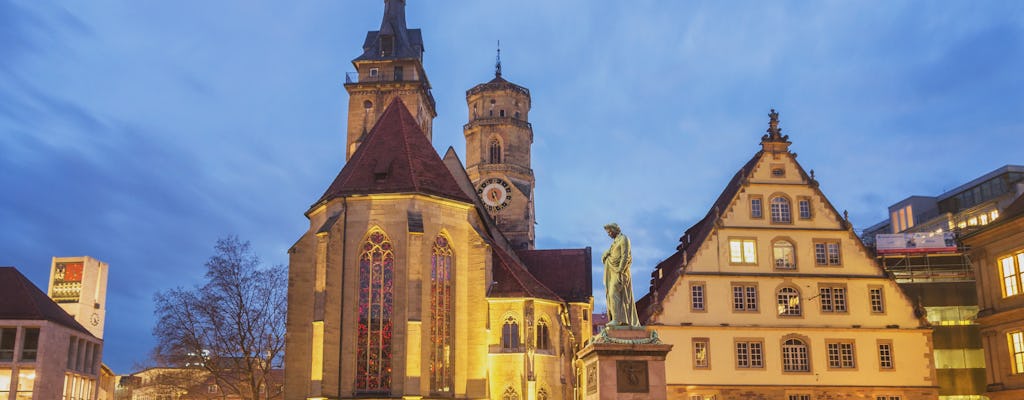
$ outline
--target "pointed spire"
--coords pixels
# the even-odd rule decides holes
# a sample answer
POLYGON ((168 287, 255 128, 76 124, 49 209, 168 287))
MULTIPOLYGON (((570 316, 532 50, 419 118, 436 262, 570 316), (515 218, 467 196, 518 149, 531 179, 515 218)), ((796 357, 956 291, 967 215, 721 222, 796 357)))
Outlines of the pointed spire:
POLYGON ((501 77, 502 73, 501 57, 500 40, 499 40, 497 44, 497 52, 495 68, 495 76, 497 77, 501 77))
POLYGON ((405 0, 384 0, 385 5, 385 9, 379 33, 387 35, 393 35, 397 33, 404 33, 407 29, 405 15, 405 0))

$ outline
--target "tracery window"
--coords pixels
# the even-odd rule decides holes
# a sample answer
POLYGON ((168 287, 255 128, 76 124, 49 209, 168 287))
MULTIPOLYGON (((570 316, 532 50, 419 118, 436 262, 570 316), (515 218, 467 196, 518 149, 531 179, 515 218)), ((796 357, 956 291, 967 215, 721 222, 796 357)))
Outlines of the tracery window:
POLYGON ((777 293, 778 315, 783 316, 801 316, 801 309, 799 293, 796 288, 788 287, 780 288, 777 293))
POLYGON ((501 146, 500 142, 496 139, 492 139, 490 143, 490 147, 489 162, 492 164, 496 164, 501 163, 501 146))
POLYGON ((506 351, 519 351, 519 326, 514 317, 510 316, 504 322, 502 330, 502 349, 506 351))
POLYGON ((810 371, 809 366, 809 358, 807 345, 802 340, 793 338, 785 341, 782 346, 783 360, 783 372, 806 372, 810 371))
POLYGON ((770 199, 771 222, 776 223, 791 223, 791 209, 789 200, 787 198, 780 196, 770 199))
POLYGON ((550 341, 550 336, 549 327, 547 321, 542 319, 538 323, 536 329, 536 349, 541 350, 551 350, 550 341))
POLYGON ((537 396, 537 400, 548 400, 549 398, 547 391, 545 388, 540 388, 538 391, 537 396))
POLYGON ((362 246, 359 267, 359 282, 357 352, 356 391, 365 392, 384 392, 390 390, 391 386, 392 357, 391 348, 393 325, 392 317, 393 303, 394 250, 391 242, 384 232, 375 228, 368 235, 362 246))
POLYGON ((513 387, 509 386, 508 386, 504 392, 502 396, 502 400, 519 400, 519 397, 517 393, 513 387))
POLYGON ((438 235, 433 246, 431 261, 430 301, 431 313, 431 362, 430 366, 431 388, 432 393, 450 393, 452 388, 452 353, 451 349, 452 341, 452 298, 451 277, 453 262, 453 252, 446 236, 438 235))

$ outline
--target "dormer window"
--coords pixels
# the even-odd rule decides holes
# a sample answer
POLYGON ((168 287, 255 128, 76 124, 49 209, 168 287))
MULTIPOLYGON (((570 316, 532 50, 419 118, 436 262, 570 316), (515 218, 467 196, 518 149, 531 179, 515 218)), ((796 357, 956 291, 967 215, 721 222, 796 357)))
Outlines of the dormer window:
POLYGON ((381 57, 389 57, 393 55, 394 47, 394 36, 390 35, 380 35, 380 41, 381 57))

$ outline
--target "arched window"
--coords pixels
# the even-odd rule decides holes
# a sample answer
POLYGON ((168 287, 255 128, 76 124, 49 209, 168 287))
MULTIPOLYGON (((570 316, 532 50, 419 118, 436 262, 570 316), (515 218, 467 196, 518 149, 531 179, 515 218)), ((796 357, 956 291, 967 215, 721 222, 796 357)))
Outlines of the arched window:
POLYGON ((446 236, 438 235, 434 242, 431 259, 430 303, 431 307, 431 362, 430 366, 431 388, 431 393, 450 393, 452 388, 452 310, 452 298, 451 277, 453 262, 453 252, 446 236))
POLYGON ((502 395, 502 400, 519 400, 519 397, 517 393, 513 387, 509 386, 508 386, 502 395))
POLYGON ((359 280, 357 354, 356 391, 390 391, 392 364, 391 342, 393 327, 392 315, 393 305, 394 250, 391 242, 384 232, 378 229, 372 229, 363 243, 359 266, 359 280))
POLYGON ((791 223, 791 212, 790 201, 786 198, 782 196, 772 197, 770 202, 771 212, 771 222, 776 223, 791 223))
POLYGON ((505 321, 502 330, 502 349, 506 351, 519 351, 519 326, 514 317, 510 316, 505 321))
POLYGON ((773 259, 775 268, 780 269, 796 269, 795 258, 795 253, 793 244, 784 240, 780 240, 773 243, 773 259))
POLYGON ((551 348, 549 328, 548 323, 546 320, 543 319, 538 322, 536 329, 536 349, 541 350, 550 350, 551 348))
POLYGON ((797 289, 790 287, 783 287, 777 291, 778 309, 778 315, 783 316, 801 316, 801 311, 800 296, 797 289))
POLYGON ((490 153, 489 162, 492 164, 497 164, 501 163, 502 151, 500 142, 496 139, 492 139, 490 143, 490 153))
POLYGON ((783 364, 783 372, 810 372, 809 364, 808 347, 802 340, 793 338, 785 341, 782 346, 783 364))
POLYGON ((548 400, 549 398, 547 391, 545 388, 540 388, 538 391, 537 396, 537 400, 548 400))

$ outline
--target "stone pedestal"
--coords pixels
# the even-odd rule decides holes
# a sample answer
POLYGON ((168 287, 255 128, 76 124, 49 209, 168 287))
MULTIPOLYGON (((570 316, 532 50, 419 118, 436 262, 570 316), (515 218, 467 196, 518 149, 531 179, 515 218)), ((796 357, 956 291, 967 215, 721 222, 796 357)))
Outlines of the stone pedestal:
POLYGON ((576 354, 582 363, 583 376, 582 385, 584 400, 663 400, 667 398, 666 385, 665 358, 673 346, 661 343, 655 331, 648 331, 642 328, 606 328, 592 339, 590 343, 576 354))

